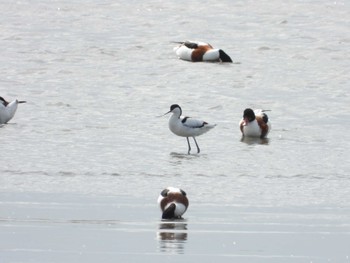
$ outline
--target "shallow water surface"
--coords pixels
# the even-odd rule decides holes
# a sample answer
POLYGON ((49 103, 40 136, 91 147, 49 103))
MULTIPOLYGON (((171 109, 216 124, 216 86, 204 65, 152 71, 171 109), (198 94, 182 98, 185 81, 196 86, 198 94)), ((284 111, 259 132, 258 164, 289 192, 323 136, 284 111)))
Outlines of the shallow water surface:
POLYGON ((183 261, 188 262, 349 262, 350 224, 349 135, 350 124, 349 73, 349 36, 350 10, 347 1, 223 1, 204 5, 199 2, 128 1, 124 3, 76 0, 72 1, 27 1, 0 3, 1 17, 0 95, 8 99, 26 100, 9 123, 0 127, 2 153, 0 159, 0 262, 145 262, 183 261), (159 117, 174 103, 181 105, 184 114, 218 124, 215 128, 197 139, 202 153, 187 155, 187 140, 171 134, 168 128, 168 116, 159 117), (233 58, 233 64, 184 62, 175 57, 172 41, 201 40, 221 48, 233 58), (168 186, 182 187, 187 193, 190 201, 189 208, 181 221, 161 221, 156 201, 161 190, 168 186), (267 109, 273 128, 266 140, 242 140, 238 126, 243 110, 248 107, 267 109))

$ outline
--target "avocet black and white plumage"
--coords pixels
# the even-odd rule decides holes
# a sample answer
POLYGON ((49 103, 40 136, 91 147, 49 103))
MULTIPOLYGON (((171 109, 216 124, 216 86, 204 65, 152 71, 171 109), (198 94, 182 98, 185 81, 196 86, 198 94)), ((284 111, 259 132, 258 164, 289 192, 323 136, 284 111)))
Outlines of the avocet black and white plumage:
POLYGON ((186 192, 181 189, 173 187, 166 187, 160 194, 158 198, 158 203, 162 212, 162 219, 180 219, 182 216, 186 211, 189 205, 189 202, 187 197, 186 192))
POLYGON ((264 110, 259 109, 257 110, 253 110, 249 108, 246 108, 243 113, 243 117, 239 124, 242 135, 246 137, 254 137, 265 138, 269 132, 271 128, 271 124, 270 123, 267 115, 264 110))
POLYGON ((182 109, 178 104, 174 104, 170 106, 170 111, 164 114, 173 113, 169 120, 169 129, 175 134, 182 137, 186 137, 188 145, 188 154, 190 154, 191 148, 189 140, 189 137, 192 137, 196 145, 197 149, 197 153, 199 153, 200 149, 196 140, 195 137, 201 135, 205 133, 216 126, 216 124, 211 125, 204 121, 187 117, 182 116, 182 109))
POLYGON ((15 100, 11 102, 6 101, 3 97, 0 97, 0 124, 4 124, 11 120, 15 114, 19 103, 25 103, 25 101, 21 101, 15 100))
POLYGON ((176 54, 180 59, 190 61, 197 62, 201 61, 216 62, 232 62, 232 60, 223 50, 214 48, 210 44, 206 43, 197 41, 187 41, 183 42, 175 42, 181 44, 174 48, 176 54))

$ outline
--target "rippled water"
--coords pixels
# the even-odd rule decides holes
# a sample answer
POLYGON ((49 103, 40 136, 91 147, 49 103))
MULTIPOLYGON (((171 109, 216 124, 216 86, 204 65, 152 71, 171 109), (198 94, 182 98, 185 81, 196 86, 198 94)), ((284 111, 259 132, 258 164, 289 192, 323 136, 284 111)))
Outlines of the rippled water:
POLYGON ((77 1, 20 1, 0 4, 1 77, 0 97, 25 100, 9 124, 0 126, 2 152, 0 160, 0 250, 5 262, 76 262, 117 261, 140 262, 146 259, 155 262, 167 261, 275 262, 349 262, 350 218, 349 142, 350 116, 349 82, 350 60, 350 9, 347 1, 222 1, 204 4, 198 1, 131 1, 120 2, 77 1), (168 117, 155 117, 167 112, 172 103, 181 104, 184 114, 218 124, 213 130, 197 139, 202 153, 188 155, 186 139, 174 136, 168 129, 168 117), (174 42, 187 39, 203 40, 221 48, 233 58, 234 64, 192 63, 178 60, 173 52, 174 42), (168 185, 182 187, 188 194, 191 203, 183 221, 162 223, 156 201, 159 192, 168 185), (245 107, 269 109, 272 131, 266 141, 241 141, 238 123, 245 107))

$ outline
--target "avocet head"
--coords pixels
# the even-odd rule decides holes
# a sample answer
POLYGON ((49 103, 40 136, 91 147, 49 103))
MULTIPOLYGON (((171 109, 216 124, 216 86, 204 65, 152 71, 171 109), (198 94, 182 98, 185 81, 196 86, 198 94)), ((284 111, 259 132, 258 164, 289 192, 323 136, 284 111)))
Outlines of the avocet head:
POLYGON ((182 112, 182 111, 181 107, 177 104, 174 104, 170 106, 170 110, 166 113, 163 115, 169 114, 167 113, 172 113, 176 115, 181 116, 182 112))
POLYGON ((250 108, 248 108, 244 110, 243 115, 243 119, 245 123, 246 126, 249 122, 250 122, 254 121, 256 118, 254 111, 250 108))
MULTIPOLYGON (((2 97, 0 95, 0 104, 4 105, 5 107, 11 103, 7 101, 2 97)), ((26 101, 20 101, 16 100, 16 103, 26 103, 26 101)))
POLYGON ((0 96, 0 103, 4 105, 5 107, 10 103, 8 102, 4 99, 4 98, 0 96))

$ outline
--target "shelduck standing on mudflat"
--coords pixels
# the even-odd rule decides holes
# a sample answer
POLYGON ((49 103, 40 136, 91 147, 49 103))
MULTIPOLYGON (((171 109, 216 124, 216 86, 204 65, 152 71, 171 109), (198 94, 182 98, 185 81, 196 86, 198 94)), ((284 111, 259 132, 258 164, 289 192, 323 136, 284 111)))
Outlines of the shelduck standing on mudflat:
POLYGON ((158 198, 158 203, 162 212, 162 219, 180 219, 187 209, 189 205, 189 202, 187 197, 186 192, 178 188, 170 187, 165 188, 160 194, 158 198))
POLYGON ((187 41, 183 42, 175 42, 181 45, 174 48, 176 54, 180 59, 190 61, 197 62, 201 61, 216 62, 228 62, 232 63, 232 59, 222 50, 213 48, 210 44, 202 42, 194 41, 187 41))
POLYGON ((201 135, 205 133, 216 126, 216 124, 211 125, 204 121, 187 117, 182 116, 182 109, 178 104, 174 104, 170 106, 170 111, 164 114, 165 115, 169 113, 173 113, 169 120, 169 128, 174 134, 182 137, 186 137, 188 145, 188 154, 190 154, 191 148, 189 141, 189 137, 192 137, 196 145, 197 149, 197 153, 200 153, 200 149, 196 140, 195 137, 201 135))
POLYGON ((18 101, 17 99, 11 102, 6 101, 3 97, 0 97, 0 124, 4 124, 11 120, 15 114, 19 103, 24 103, 27 101, 18 101))
POLYGON ((267 115, 264 110, 253 110, 249 108, 246 108, 243 113, 243 117, 239 124, 240 129, 244 137, 248 137, 265 138, 269 132, 271 128, 271 124, 270 123, 267 115))

